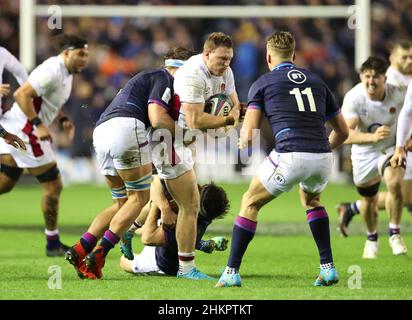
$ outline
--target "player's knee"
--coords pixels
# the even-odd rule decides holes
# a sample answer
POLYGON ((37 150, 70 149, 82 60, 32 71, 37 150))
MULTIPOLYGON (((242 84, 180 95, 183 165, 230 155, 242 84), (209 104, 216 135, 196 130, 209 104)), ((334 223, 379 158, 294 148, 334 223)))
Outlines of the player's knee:
POLYGON ((392 195, 399 196, 399 198, 402 194, 402 183, 401 179, 389 179, 386 183, 388 190, 392 195))

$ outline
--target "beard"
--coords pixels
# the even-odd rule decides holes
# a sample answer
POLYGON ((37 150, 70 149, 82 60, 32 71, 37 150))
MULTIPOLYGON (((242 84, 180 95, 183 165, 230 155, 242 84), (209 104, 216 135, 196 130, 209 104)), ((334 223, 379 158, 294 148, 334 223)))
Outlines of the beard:
POLYGON ((412 75, 412 65, 410 65, 406 67, 402 66, 404 65, 398 64, 398 70, 404 75, 408 75, 408 76, 412 75))

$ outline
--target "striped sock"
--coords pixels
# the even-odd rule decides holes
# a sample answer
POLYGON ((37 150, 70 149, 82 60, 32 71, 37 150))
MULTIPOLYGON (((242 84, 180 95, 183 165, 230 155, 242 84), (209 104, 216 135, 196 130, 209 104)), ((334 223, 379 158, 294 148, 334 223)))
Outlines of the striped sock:
POLYGON ((60 245, 59 233, 58 229, 53 230, 49 230, 45 229, 45 232, 47 244, 47 248, 48 250, 52 250, 58 248, 60 245))
POLYGON ((320 259, 320 264, 333 263, 332 250, 331 251, 330 239, 329 220, 328 215, 324 207, 317 207, 306 211, 307 215, 307 220, 309 224, 312 234, 318 248, 320 259))
POLYGON ((87 253, 91 252, 94 248, 95 247, 97 242, 97 238, 92 234, 89 232, 87 232, 83 234, 80 240, 80 242, 83 247, 87 253))
POLYGON ((104 235, 100 244, 103 248, 103 251, 105 257, 111 249, 119 242, 120 238, 114 233, 110 230, 107 230, 104 234, 104 235))
POLYGON ((256 232, 257 222, 248 219, 237 215, 233 229, 232 238, 231 249, 229 258, 227 266, 236 270, 239 270, 242 260, 244 254, 250 242, 253 238, 256 232))
POLYGON ((195 252, 186 253, 182 252, 178 252, 179 266, 179 273, 183 273, 184 274, 189 272, 193 269, 195 268, 195 252))

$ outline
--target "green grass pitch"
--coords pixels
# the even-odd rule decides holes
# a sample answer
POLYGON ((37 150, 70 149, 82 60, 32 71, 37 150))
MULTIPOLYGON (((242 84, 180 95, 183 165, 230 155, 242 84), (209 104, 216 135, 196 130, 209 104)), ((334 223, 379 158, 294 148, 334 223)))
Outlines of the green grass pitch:
MULTIPOLYGON (((329 185, 322 198, 330 217, 333 253, 341 280, 336 286, 317 288, 312 286, 318 272, 318 254, 305 219, 305 213, 300 206, 296 189, 273 201, 261 211, 258 227, 258 232, 245 255, 241 270, 243 288, 229 288, 215 289, 213 281, 198 281, 178 280, 174 277, 136 276, 123 272, 118 265, 120 254, 117 247, 109 254, 104 271, 104 280, 79 280, 72 267, 62 258, 49 258, 45 256, 45 242, 43 232, 43 220, 40 208, 41 190, 37 187, 18 187, 13 192, 0 197, 0 299, 206 299, 374 299, 412 299, 411 257, 407 256, 396 257, 392 255, 388 243, 386 213, 380 214, 380 247, 379 258, 374 261, 366 261, 361 258, 365 238, 359 217, 355 217, 350 238, 341 238, 336 230, 337 216, 334 207, 339 201, 356 199, 356 189, 346 185, 329 185), (61 271, 61 289, 49 289, 52 277, 55 273, 48 269, 56 265, 61 271), (358 273, 353 273, 350 268, 355 268, 358 273)), ((61 241, 71 245, 75 243, 98 212, 110 203, 110 196, 107 188, 87 185, 65 187, 62 195, 60 213, 61 241)), ((207 233, 206 237, 222 234, 230 236, 233 220, 239 209, 241 196, 247 188, 246 184, 235 185, 223 184, 231 199, 231 213, 224 220, 216 222, 207 233)), ((228 259, 228 251, 210 254, 197 253, 196 263, 201 270, 217 278, 228 259)), ((406 209, 404 213, 403 235, 408 247, 412 250, 411 224, 406 209)), ((141 245, 135 240, 135 249, 141 249, 141 245)))

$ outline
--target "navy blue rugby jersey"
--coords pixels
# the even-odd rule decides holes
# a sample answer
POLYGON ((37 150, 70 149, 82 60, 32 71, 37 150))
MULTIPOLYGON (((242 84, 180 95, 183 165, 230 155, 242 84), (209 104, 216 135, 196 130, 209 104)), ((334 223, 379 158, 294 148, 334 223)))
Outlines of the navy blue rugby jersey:
POLYGON ((299 152, 322 153, 331 151, 324 123, 338 114, 340 109, 328 87, 318 76, 307 70, 300 68, 289 62, 284 62, 257 79, 250 88, 248 96, 248 109, 261 109, 269 119, 275 138, 275 151, 280 153, 289 152, 299 152))
POLYGON ((149 69, 139 73, 129 80, 126 85, 122 88, 106 109, 102 114, 96 125, 97 126, 110 119, 118 117, 126 117, 135 118, 143 122, 146 128, 151 127, 148 115, 148 104, 153 103, 159 104, 168 110, 168 112, 172 112, 174 91, 173 90, 173 78, 166 69, 149 69))
MULTIPOLYGON (((155 252, 156 261, 158 266, 160 270, 169 275, 176 276, 179 268, 178 255, 178 250, 175 229, 164 229, 165 234, 167 242, 166 246, 160 247, 156 247, 155 252)), ((211 222, 203 217, 199 213, 197 223, 197 228, 196 249, 200 249, 200 242, 207 228, 211 222)))

